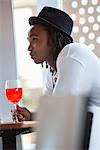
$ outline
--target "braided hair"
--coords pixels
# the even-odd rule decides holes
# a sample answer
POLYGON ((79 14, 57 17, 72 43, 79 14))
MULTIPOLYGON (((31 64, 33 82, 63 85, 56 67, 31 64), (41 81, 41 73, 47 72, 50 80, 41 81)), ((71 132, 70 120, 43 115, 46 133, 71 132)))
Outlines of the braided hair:
POLYGON ((52 27, 47 25, 43 25, 46 30, 46 32, 47 30, 49 34, 52 39, 53 43, 53 50, 52 48, 53 53, 53 57, 54 61, 56 61, 59 54, 62 49, 68 44, 73 43, 73 39, 69 36, 59 30, 56 29, 52 27))
POLYGON ((54 36, 54 42, 53 55, 54 60, 56 61, 57 58, 61 50, 68 44, 72 43, 74 41, 69 37, 65 35, 66 34, 59 32, 61 31, 55 31, 54 36))

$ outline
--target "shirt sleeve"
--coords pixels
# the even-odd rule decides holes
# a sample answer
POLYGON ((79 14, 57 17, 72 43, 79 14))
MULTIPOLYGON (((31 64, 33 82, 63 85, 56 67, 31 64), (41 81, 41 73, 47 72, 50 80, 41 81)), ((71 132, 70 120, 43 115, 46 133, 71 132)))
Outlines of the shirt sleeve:
POLYGON ((58 75, 57 81, 54 89, 53 94, 61 94, 65 95, 67 94, 82 95, 86 94, 86 93, 90 87, 90 86, 87 79, 87 72, 84 66, 84 65, 80 64, 82 63, 80 62, 76 59, 69 56, 65 56, 67 57, 64 57, 62 61, 61 60, 61 64, 60 62, 57 67, 58 75))

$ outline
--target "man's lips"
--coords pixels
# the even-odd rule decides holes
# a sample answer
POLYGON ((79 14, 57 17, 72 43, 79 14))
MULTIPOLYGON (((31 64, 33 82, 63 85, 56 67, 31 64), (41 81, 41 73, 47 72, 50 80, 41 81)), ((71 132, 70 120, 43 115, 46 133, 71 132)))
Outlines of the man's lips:
POLYGON ((33 60, 35 57, 35 55, 30 52, 30 55, 33 60))
POLYGON ((35 56, 31 53, 33 52, 30 52, 30 56, 32 57, 35 56))

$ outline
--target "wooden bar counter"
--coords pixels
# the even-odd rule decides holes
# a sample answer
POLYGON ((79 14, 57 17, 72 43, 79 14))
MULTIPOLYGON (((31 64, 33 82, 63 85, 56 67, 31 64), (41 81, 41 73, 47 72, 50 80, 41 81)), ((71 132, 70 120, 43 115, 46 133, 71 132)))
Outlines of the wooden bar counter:
POLYGON ((1 123, 0 126, 0 137, 2 137, 2 143, 1 142, 0 144, 2 144, 2 148, 4 150, 22 150, 21 135, 22 134, 26 134, 32 132, 34 132, 35 131, 36 123, 35 121, 23 121, 25 122, 11 123, 1 123))

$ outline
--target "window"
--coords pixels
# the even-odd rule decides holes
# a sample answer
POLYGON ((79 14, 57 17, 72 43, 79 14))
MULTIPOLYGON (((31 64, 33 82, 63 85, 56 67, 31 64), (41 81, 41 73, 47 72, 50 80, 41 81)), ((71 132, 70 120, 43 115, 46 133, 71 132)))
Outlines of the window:
POLYGON ((30 27, 28 23, 28 20, 31 15, 32 17, 32 9, 30 8, 16 8, 14 11, 14 23, 15 31, 16 49, 17 64, 18 76, 20 80, 21 78, 23 89, 23 98, 22 103, 27 107, 31 110, 33 108, 35 109, 37 107, 38 103, 38 99, 42 93, 43 82, 42 79, 42 69, 41 65, 36 65, 32 59, 30 58, 28 50, 28 44, 27 37, 28 31, 30 27))
POLYGON ((74 41, 77 41, 81 43, 85 43, 99 58, 100 56, 99 46, 100 42, 100 37, 99 33, 100 27, 100 14, 99 16, 100 11, 99 0, 90 0, 92 1, 84 0, 75 0, 70 2, 70 0, 66 1, 67 0, 63 0, 63 8, 72 18, 74 22, 74 26, 72 34, 74 41))

